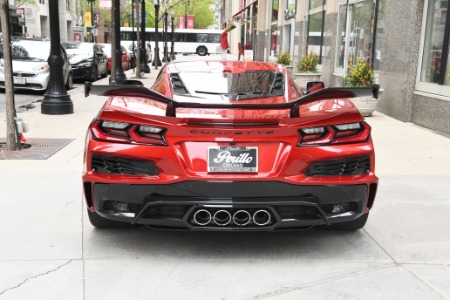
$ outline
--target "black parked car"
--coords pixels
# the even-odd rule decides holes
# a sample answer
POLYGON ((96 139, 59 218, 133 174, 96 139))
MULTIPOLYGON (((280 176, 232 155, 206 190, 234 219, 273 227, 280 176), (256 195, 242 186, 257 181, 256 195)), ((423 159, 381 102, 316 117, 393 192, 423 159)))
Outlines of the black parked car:
POLYGON ((71 66, 74 79, 84 79, 93 82, 102 77, 106 77, 108 73, 107 62, 108 62, 108 58, 99 45, 95 43, 74 42, 70 43, 67 42, 63 44, 69 57, 69 61, 71 66))

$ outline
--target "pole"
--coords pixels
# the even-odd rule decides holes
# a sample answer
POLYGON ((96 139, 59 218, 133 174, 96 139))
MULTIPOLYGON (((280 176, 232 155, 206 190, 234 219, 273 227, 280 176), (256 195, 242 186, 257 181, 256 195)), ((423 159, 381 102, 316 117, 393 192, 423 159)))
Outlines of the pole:
POLYGON ((188 7, 190 3, 190 1, 188 0, 187 3, 186 7, 185 5, 185 9, 184 24, 184 28, 187 29, 188 21, 187 23, 188 8, 188 7))
POLYGON ((73 113, 73 103, 65 87, 63 72, 64 61, 61 55, 60 30, 59 23, 59 14, 58 1, 49 1, 50 32, 50 55, 48 59, 48 63, 50 68, 50 73, 49 84, 41 105, 41 113, 53 115, 68 114, 73 113))
POLYGON ((132 56, 134 60, 134 63, 132 61, 132 65, 134 64, 134 65, 133 69, 136 65, 135 47, 134 42, 135 44, 135 39, 134 22, 134 17, 135 5, 134 0, 132 0, 131 11, 132 9, 132 22, 131 20, 132 28, 132 38, 131 36, 132 44, 132 56))
MULTIPOLYGON (((114 28, 115 41, 114 46, 116 54, 115 58, 116 60, 116 68, 115 73, 116 71, 116 84, 123 84, 126 78, 122 65, 122 56, 123 54, 121 50, 120 39, 121 41, 120 34, 120 0, 114 0, 115 9, 114 12, 115 25, 114 28)), ((115 70, 111 70, 112 73, 115 70)))
POLYGON ((95 35, 94 37, 95 31, 94 19, 93 8, 93 2, 96 0, 90 0, 91 16, 91 23, 92 29, 91 42, 95 42, 95 35))
POLYGON ((145 35, 146 31, 145 30, 145 24, 146 26, 145 18, 146 14, 145 7, 145 0, 142 0, 141 13, 141 40, 140 51, 141 55, 140 68, 140 72, 149 73, 150 73, 150 69, 148 65, 148 62, 146 58, 146 52, 145 35))
POLYGON ((171 15, 171 53, 170 58, 172 61, 175 60, 174 45, 175 41, 174 36, 174 31, 175 27, 174 20, 175 16, 172 12, 171 15))
POLYGON ((168 23, 168 14, 167 9, 165 9, 164 16, 164 33, 163 37, 164 41, 164 56, 162 61, 165 62, 170 62, 170 58, 168 56, 168 48, 167 41, 168 23))
POLYGON ((152 65, 155 66, 155 70, 156 70, 159 68, 157 67, 162 65, 162 64, 159 58, 159 35, 158 31, 159 25, 158 26, 159 18, 159 0, 154 0, 155 14, 155 39, 154 56, 153 60, 152 65))

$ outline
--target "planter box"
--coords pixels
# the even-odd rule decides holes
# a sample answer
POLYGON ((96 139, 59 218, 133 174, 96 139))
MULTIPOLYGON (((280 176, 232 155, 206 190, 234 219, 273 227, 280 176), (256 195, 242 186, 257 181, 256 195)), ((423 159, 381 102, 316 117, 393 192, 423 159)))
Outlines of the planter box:
POLYGON ((367 117, 372 115, 372 114, 375 110, 377 105, 380 100, 382 93, 383 90, 380 90, 378 99, 376 99, 372 97, 362 97, 352 98, 350 99, 363 116, 367 117))
POLYGON ((294 76, 295 76, 294 79, 297 84, 303 89, 306 89, 306 85, 308 82, 319 81, 320 81, 321 74, 319 73, 295 73, 294 76))

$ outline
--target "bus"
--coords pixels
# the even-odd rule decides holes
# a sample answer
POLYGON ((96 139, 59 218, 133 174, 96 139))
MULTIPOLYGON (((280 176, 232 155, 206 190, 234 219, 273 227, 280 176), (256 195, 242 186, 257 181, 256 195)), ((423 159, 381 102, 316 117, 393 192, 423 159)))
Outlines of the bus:
MULTIPOLYGON (((222 53, 223 51, 220 47, 220 43, 222 30, 210 29, 175 29, 174 36, 174 54, 198 54, 199 56, 203 56, 216 53, 222 53)), ((136 28, 128 27, 121 27, 120 32, 122 41, 135 41, 137 36, 136 28)), ((152 49, 154 49, 155 37, 155 28, 146 28, 145 33, 145 41, 150 42, 152 49)), ((158 42, 159 50, 163 51, 164 44, 162 28, 158 30, 158 42)), ((170 52, 171 47, 172 33, 170 29, 167 35, 167 42, 168 52, 170 52)))

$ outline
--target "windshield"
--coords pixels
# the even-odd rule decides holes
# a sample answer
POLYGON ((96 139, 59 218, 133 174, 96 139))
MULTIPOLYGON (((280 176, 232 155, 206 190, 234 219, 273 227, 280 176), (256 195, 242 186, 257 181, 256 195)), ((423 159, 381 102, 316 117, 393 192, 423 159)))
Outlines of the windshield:
MULTIPOLYGON (((24 40, 20 41, 14 41, 11 45, 11 58, 14 60, 22 60, 43 61, 47 61, 50 53, 50 42, 36 41, 27 41, 24 40)), ((1 53, 0 55, 3 59, 3 51, 1 48, 1 53)))
POLYGON ((66 48, 66 52, 73 55, 83 55, 92 56, 93 54, 93 44, 91 43, 79 43, 77 44, 73 44, 76 45, 76 46, 69 49, 66 48))
POLYGON ((238 100, 266 97, 280 96, 284 95, 283 74, 271 71, 247 71, 247 72, 235 74, 228 73, 192 72, 180 72, 179 75, 183 83, 189 92, 191 96, 205 97, 205 94, 221 96, 238 100))

